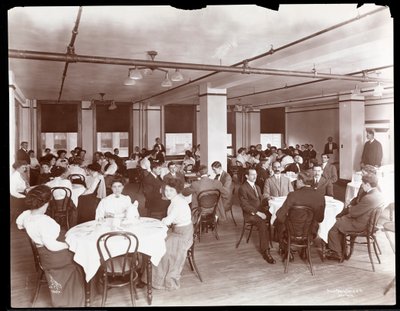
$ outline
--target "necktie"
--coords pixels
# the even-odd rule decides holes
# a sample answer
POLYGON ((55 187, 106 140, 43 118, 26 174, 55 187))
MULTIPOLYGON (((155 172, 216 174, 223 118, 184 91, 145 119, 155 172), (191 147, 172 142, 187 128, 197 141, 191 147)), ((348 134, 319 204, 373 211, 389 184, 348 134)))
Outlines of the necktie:
POLYGON ((217 180, 219 180, 220 174, 217 174, 214 179, 217 180))
POLYGON ((256 188, 255 185, 253 185, 253 189, 255 192, 257 199, 258 197, 258 193, 256 188))

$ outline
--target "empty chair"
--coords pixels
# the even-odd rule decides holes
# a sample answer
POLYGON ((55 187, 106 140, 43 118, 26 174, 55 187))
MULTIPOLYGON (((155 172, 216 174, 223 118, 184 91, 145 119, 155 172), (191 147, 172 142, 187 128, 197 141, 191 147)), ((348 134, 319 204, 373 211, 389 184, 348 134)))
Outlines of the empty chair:
POLYGON ((51 217, 62 226, 66 226, 67 230, 72 226, 76 224, 76 220, 74 218, 75 211, 73 205, 71 198, 72 194, 71 188, 63 187, 52 187, 51 190, 52 197, 49 206, 50 207, 49 212, 51 217), (61 197, 61 199, 58 198, 61 197))
POLYGON ((70 180, 72 184, 81 184, 86 187, 85 175, 79 174, 74 173, 69 175, 68 178, 70 180))
POLYGON ((372 257, 372 246, 376 255, 379 265, 381 262, 378 254, 379 246, 376 239, 376 233, 379 229, 377 227, 377 223, 380 216, 384 207, 379 206, 370 212, 369 219, 366 228, 361 232, 345 232, 344 237, 343 258, 347 260, 350 259, 354 249, 354 244, 358 244, 367 245, 368 253, 370 261, 372 266, 372 270, 375 271, 374 265, 372 257), (357 238, 365 238, 365 241, 357 241, 357 238))
POLYGON ((125 286, 130 286, 131 301, 133 306, 135 305, 135 299, 137 299, 137 295, 135 285, 138 279, 138 263, 139 259, 137 251, 138 247, 138 239, 134 234, 129 232, 120 231, 118 232, 109 232, 100 236, 97 241, 97 249, 100 257, 101 269, 101 282, 103 286, 103 290, 101 306, 102 308, 105 304, 109 288, 119 288, 125 286))
POLYGON ((284 234, 283 240, 285 255, 286 255, 285 262, 285 267, 284 272, 287 273, 291 254, 291 248, 292 246, 300 248, 305 250, 305 257, 307 257, 308 262, 310 266, 311 274, 314 275, 313 265, 311 259, 311 243, 313 240, 311 227, 314 216, 313 208, 306 206, 293 206, 289 209, 285 224, 286 230, 284 234))
POLYGON ((45 277, 44 269, 41 263, 39 254, 36 245, 31 239, 27 233, 26 235, 31 247, 35 265, 35 269, 37 274, 37 279, 36 286, 32 301, 32 306, 33 308, 38 297, 42 283, 47 285, 47 281, 45 277))
POLYGON ((198 228, 200 224, 200 220, 201 216, 200 212, 196 209, 192 211, 192 220, 194 228, 193 235, 193 241, 192 246, 188 249, 187 254, 187 259, 188 259, 191 270, 196 272, 198 276, 200 281, 203 282, 201 275, 196 265, 194 257, 195 243, 197 236, 198 228))
POLYGON ((200 221, 197 231, 198 237, 200 242, 200 236, 204 229, 207 233, 210 227, 214 232, 215 236, 217 240, 219 239, 218 232, 218 219, 216 213, 216 211, 220 197, 220 191, 215 189, 216 190, 205 190, 200 192, 197 197, 198 201, 198 207, 200 214, 200 221))

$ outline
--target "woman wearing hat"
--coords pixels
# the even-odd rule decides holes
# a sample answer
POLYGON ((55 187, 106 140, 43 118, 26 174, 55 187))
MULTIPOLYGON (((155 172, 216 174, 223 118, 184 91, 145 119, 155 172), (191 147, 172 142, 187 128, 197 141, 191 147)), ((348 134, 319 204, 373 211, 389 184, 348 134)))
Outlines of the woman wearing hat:
POLYGON ((55 166, 59 166, 67 168, 68 166, 68 159, 66 157, 67 151, 65 150, 58 150, 57 152, 58 158, 57 158, 55 166))

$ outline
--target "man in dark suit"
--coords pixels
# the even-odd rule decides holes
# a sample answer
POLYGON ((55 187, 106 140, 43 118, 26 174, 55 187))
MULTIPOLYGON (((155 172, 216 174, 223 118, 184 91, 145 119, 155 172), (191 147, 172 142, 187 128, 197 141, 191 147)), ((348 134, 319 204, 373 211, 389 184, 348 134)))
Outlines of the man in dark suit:
POLYGON ((24 141, 20 143, 21 148, 17 151, 16 157, 16 161, 20 160, 21 161, 26 161, 28 165, 29 163, 30 165, 30 157, 28 153, 28 142, 24 141))
POLYGON ((275 259, 271 256, 269 248, 270 238, 269 231, 266 224, 269 223, 271 214, 269 212, 266 206, 262 204, 262 196, 260 188, 255 183, 257 177, 257 173, 255 169, 250 168, 245 170, 245 176, 247 180, 240 187, 238 193, 240 204, 243 211, 243 216, 246 222, 257 226, 260 238, 260 250, 263 257, 268 263, 273 264, 275 263, 275 259))
POLYGON ((297 190, 290 192, 282 206, 276 213, 276 218, 274 225, 278 233, 279 241, 282 246, 283 234, 285 231, 285 223, 288 212, 294 206, 306 206, 311 207, 314 213, 313 221, 311 225, 311 231, 315 239, 317 235, 319 223, 323 221, 325 209, 325 200, 324 195, 312 188, 311 184, 313 180, 311 176, 301 171, 298 175, 296 182, 296 186, 297 190))
POLYGON ((232 208, 233 203, 232 200, 233 195, 234 185, 232 182, 232 179, 230 175, 222 169, 222 164, 218 161, 216 161, 211 164, 212 169, 215 174, 214 180, 219 180, 222 184, 224 189, 225 189, 226 194, 227 195, 222 198, 223 204, 225 211, 230 211, 232 208))
POLYGON ((151 162, 151 171, 144 177, 143 182, 143 189, 146 202, 145 205, 150 217, 161 219, 167 216, 167 209, 169 205, 170 201, 166 199, 163 195, 162 190, 163 183, 160 177, 161 169, 161 164, 157 162, 151 162))
POLYGON ((323 172, 322 167, 319 165, 315 165, 313 168, 313 174, 314 176, 312 186, 315 190, 319 191, 322 195, 332 196, 333 198, 333 186, 330 180, 329 180, 322 176, 323 172))
POLYGON ((158 144, 154 145, 154 148, 152 152, 152 156, 151 156, 154 161, 157 161, 161 163, 161 164, 165 162, 164 152, 162 152, 158 144))
POLYGON ((217 213, 218 218, 222 220, 226 220, 226 216, 224 207, 223 202, 224 199, 228 199, 228 193, 219 180, 215 180, 208 177, 208 169, 206 165, 200 165, 198 173, 201 177, 200 180, 193 181, 190 187, 184 189, 181 193, 185 196, 192 194, 192 209, 199 207, 198 201, 198 197, 199 193, 205 190, 219 190, 221 194, 218 204, 216 213, 217 213))
POLYGON ((348 232, 361 232, 365 229, 372 211, 377 208, 381 208, 384 204, 384 198, 377 188, 378 178, 372 174, 362 176, 362 186, 365 193, 357 204, 350 206, 347 214, 337 219, 335 224, 330 230, 328 236, 328 248, 326 258, 334 260, 342 261, 342 253, 343 247, 342 243, 344 234, 348 232))
POLYGON ((155 144, 153 147, 154 150, 157 145, 158 147, 160 152, 163 153, 164 157, 166 156, 166 150, 165 146, 161 143, 161 140, 158 136, 155 140, 156 143, 155 144))
POLYGON ((309 152, 309 159, 316 158, 317 154, 317 152, 313 149, 313 145, 311 144, 310 143, 308 148, 309 152))
POLYGON ((322 176, 329 180, 332 184, 336 182, 338 179, 337 170, 335 166, 329 163, 329 155, 327 154, 322 154, 321 156, 322 162, 321 166, 323 170, 323 172, 322 176))
POLYGON ((333 154, 334 149, 335 150, 338 150, 338 145, 334 142, 332 137, 328 137, 328 142, 325 144, 324 149, 324 154, 333 154))
POLYGON ((297 174, 301 171, 303 170, 303 160, 301 156, 299 155, 295 155, 294 158, 294 163, 289 164, 285 169, 283 172, 285 173, 288 172, 293 172, 297 174))
POLYGON ((264 189, 264 185, 266 180, 270 177, 269 164, 270 166, 269 158, 263 158, 265 159, 261 159, 259 164, 256 167, 257 174, 256 185, 258 185, 263 193, 264 189))
POLYGON ((370 165, 380 167, 381 165, 383 155, 381 143, 374 138, 374 133, 375 133, 373 129, 368 129, 366 130, 367 134, 367 139, 369 140, 365 143, 361 159, 361 168, 365 165, 369 164, 370 165))
POLYGON ((185 183, 185 177, 182 173, 177 170, 176 164, 172 161, 171 160, 168 164, 168 167, 169 173, 166 174, 163 178, 164 183, 167 183, 167 180, 170 178, 176 178, 182 180, 183 183, 185 183))

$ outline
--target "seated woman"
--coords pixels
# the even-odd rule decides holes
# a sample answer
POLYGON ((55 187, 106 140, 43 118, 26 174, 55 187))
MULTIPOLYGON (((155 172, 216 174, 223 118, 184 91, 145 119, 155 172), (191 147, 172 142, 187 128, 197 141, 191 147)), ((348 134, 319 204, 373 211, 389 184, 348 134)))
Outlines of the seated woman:
POLYGON ((17 215, 26 209, 25 204, 25 195, 29 188, 29 184, 26 179, 26 173, 28 169, 28 165, 26 161, 22 160, 17 160, 13 165, 14 170, 15 170, 12 174, 10 178, 10 211, 11 221, 13 221, 17 215))
POLYGON ((106 191, 104 177, 100 172, 101 168, 98 163, 88 165, 87 169, 90 175, 87 179, 87 189, 79 196, 77 208, 78 212, 78 218, 77 222, 78 224, 95 219, 95 212, 98 204, 100 200, 106 197, 106 191))
POLYGON ((185 153, 185 155, 182 163, 182 167, 185 172, 187 171, 187 167, 188 165, 192 165, 194 166, 196 162, 194 158, 193 157, 192 152, 190 150, 186 150, 185 153))
POLYGON ((97 207, 96 211, 95 220, 101 220, 105 218, 119 218, 134 219, 139 217, 138 208, 138 202, 136 199, 132 205, 130 197, 122 194, 124 187, 124 179, 120 177, 115 177, 111 182, 111 186, 112 194, 109 195, 101 200, 97 207))
POLYGON ((41 162, 41 170, 37 180, 37 182, 40 186, 40 184, 44 184, 53 179, 53 176, 51 172, 50 171, 50 164, 47 162, 41 162))
POLYGON ((67 168, 68 166, 68 159, 66 157, 67 151, 65 150, 58 150, 57 152, 58 156, 58 160, 57 158, 55 165, 57 166, 61 166, 67 168))
POLYGON ((152 267, 152 286, 157 289, 166 289, 170 290, 179 288, 181 273, 186 259, 187 253, 193 242, 193 225, 191 219, 191 211, 189 206, 185 199, 180 194, 184 187, 183 182, 179 179, 172 178, 167 180, 165 188, 165 195, 171 202, 168 208, 167 217, 163 218, 162 222, 166 225, 171 227, 166 239, 166 252, 158 265, 152 267))
POLYGON ((38 160, 35 156, 35 154, 34 150, 30 150, 29 149, 28 154, 30 158, 30 165, 29 183, 31 186, 36 185, 38 184, 37 180, 40 173, 40 165, 38 160))
POLYGON ((45 274, 50 291, 52 307, 83 307, 85 299, 84 284, 84 278, 82 270, 73 260, 74 254, 68 250, 68 244, 57 240, 60 234, 60 226, 51 218, 45 214, 51 198, 51 192, 49 187, 45 185, 39 185, 31 190, 26 197, 26 203, 30 210, 25 211, 17 218, 16 222, 19 229, 25 229, 28 235, 36 245, 45 274))

